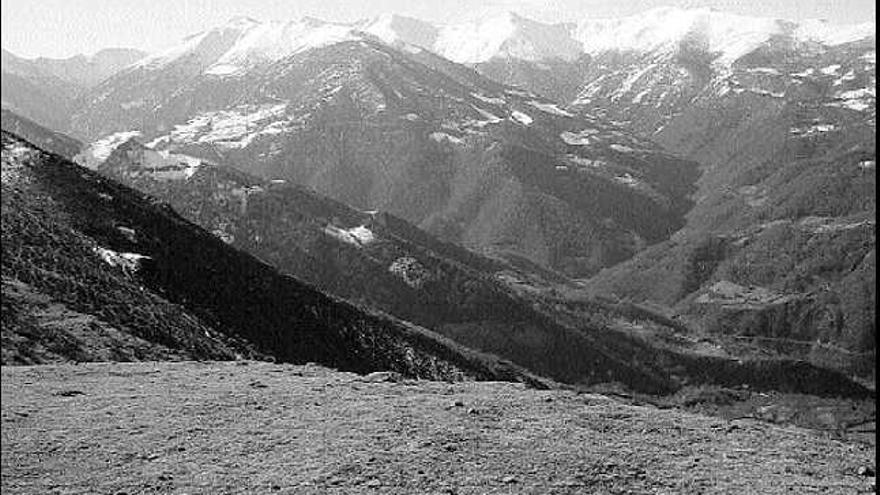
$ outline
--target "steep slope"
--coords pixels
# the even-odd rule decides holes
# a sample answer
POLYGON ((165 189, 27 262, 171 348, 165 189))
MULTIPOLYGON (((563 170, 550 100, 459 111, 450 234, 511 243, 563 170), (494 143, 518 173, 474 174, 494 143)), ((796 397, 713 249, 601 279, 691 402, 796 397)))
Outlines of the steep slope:
POLYGON ((692 91, 693 79, 706 76, 707 64, 724 69, 743 56, 760 48, 784 43, 801 45, 812 51, 871 37, 876 30, 873 23, 842 26, 829 24, 824 21, 803 21, 799 23, 778 19, 736 15, 707 8, 688 9, 665 7, 650 10, 630 17, 606 19, 582 18, 566 24, 543 24, 509 12, 455 25, 436 26, 416 20, 387 15, 358 26, 391 44, 407 43, 428 49, 452 61, 474 67, 481 73, 501 82, 522 87, 560 102, 591 99, 597 93, 610 93, 619 98, 650 94, 632 86, 639 78, 668 86, 667 91, 651 94, 653 100, 665 99, 667 104, 692 91))
POLYGON ((778 36, 724 66, 706 57, 699 67, 655 59, 658 54, 608 54, 606 67, 620 64, 593 81, 577 105, 592 112, 597 107, 605 108, 605 115, 638 130, 703 165, 694 208, 687 214, 687 225, 668 242, 653 247, 630 262, 600 274, 590 282, 595 291, 671 305, 709 331, 743 338, 830 366, 866 374, 873 374, 875 349, 875 183, 876 73, 874 37, 862 40, 857 30, 809 43, 793 37, 804 28, 788 28, 793 34, 778 36))
POLYGON ((67 159, 73 159, 82 149, 82 143, 64 134, 52 131, 30 120, 3 108, 0 112, 0 124, 3 130, 21 137, 42 149, 59 155, 67 159))
POLYGON ((20 58, 4 49, 0 61, 2 72, 0 76, 0 94, 2 94, 2 107, 52 129, 63 132, 67 128, 74 101, 80 88, 53 75, 31 61, 20 58))
POLYGON ((454 245, 438 241, 404 221, 385 213, 359 211, 293 184, 258 179, 226 167, 203 163, 192 166, 190 158, 156 152, 133 140, 120 145, 99 168, 100 172, 169 202, 179 212, 227 242, 259 257, 282 271, 307 281, 324 291, 366 304, 448 336, 468 347, 494 353, 537 372, 570 383, 586 383, 613 378, 641 390, 657 391, 668 387, 665 371, 652 366, 651 349, 620 334, 608 334, 605 329, 591 328, 580 330, 565 327, 533 308, 529 300, 517 295, 507 284, 544 288, 566 280, 558 274, 550 283, 529 268, 524 271, 474 254, 454 245), (634 354, 645 356, 641 365, 626 361, 634 354))
POLYGON ((92 103, 74 118, 77 125, 94 137, 137 132, 159 150, 179 152, 229 164, 265 178, 294 181, 364 210, 381 210, 397 215, 443 238, 497 257, 520 258, 573 275, 584 276, 627 258, 647 244, 660 241, 682 225, 695 172, 694 165, 669 156, 651 142, 634 138, 606 121, 571 115, 544 98, 498 85, 461 66, 456 66, 408 45, 400 51, 344 26, 311 20, 279 25, 241 20, 195 37, 169 54, 152 57, 100 85, 92 95, 92 103))
POLYGON ((139 50, 122 48, 111 48, 102 50, 90 55, 78 55, 63 59, 42 57, 35 59, 33 63, 49 73, 61 79, 85 88, 93 87, 105 79, 143 58, 147 54, 139 50))
POLYGON ((226 242, 260 257, 281 271, 306 280, 322 290, 369 305, 442 334, 466 346, 499 355, 536 372, 569 383, 586 385, 610 381, 620 382, 633 389, 654 393, 674 390, 687 383, 751 384, 754 388, 811 391, 822 394, 852 389, 845 379, 798 363, 737 361, 736 357, 707 354, 682 346, 665 346, 634 333, 630 329, 656 328, 659 333, 669 333, 676 323, 632 313, 629 309, 594 303, 569 311, 565 300, 547 296, 564 287, 578 291, 560 275, 538 270, 527 264, 516 267, 480 256, 434 238, 388 213, 360 211, 281 180, 267 181, 183 155, 152 150, 132 139, 118 147, 99 168, 100 172, 169 202, 176 210, 226 242))
POLYGON ((357 308, 348 303, 324 295, 290 277, 283 276, 255 258, 234 249, 148 198, 3 132, 3 258, 4 302, 3 339, 4 363, 36 362, 61 359, 154 359, 168 357, 225 359, 251 348, 284 361, 300 362, 313 361, 352 371, 394 370, 408 375, 441 379, 506 379, 542 383, 514 367, 460 347, 422 328, 357 308))
POLYGON ((581 45, 579 58, 559 42, 560 50, 536 56, 499 49, 506 36, 524 36, 515 30, 484 30, 459 41, 482 40, 486 51, 479 57, 465 57, 462 50, 446 53, 498 81, 514 84, 570 104, 568 111, 604 118, 704 165, 685 228, 669 241, 653 246, 630 262, 604 272, 589 282, 595 292, 674 306, 676 312, 690 316, 695 327, 729 336, 754 337, 764 350, 807 358, 820 364, 868 374, 873 368, 875 332, 874 247, 875 30, 873 22, 841 27, 818 21, 794 22, 729 14, 708 9, 660 8, 630 18, 581 21, 568 34, 581 45))

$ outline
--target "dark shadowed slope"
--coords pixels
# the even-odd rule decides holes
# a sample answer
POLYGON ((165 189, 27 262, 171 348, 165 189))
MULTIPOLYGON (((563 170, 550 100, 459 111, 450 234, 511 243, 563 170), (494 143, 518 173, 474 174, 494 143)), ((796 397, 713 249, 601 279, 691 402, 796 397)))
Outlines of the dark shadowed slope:
POLYGON ((224 242, 179 217, 168 207, 3 132, 3 192, 4 362, 36 362, 61 359, 157 359, 169 347, 168 353, 191 358, 230 358, 235 350, 253 349, 281 360, 298 362, 313 361, 353 371, 395 370, 408 375, 436 378, 512 379, 540 383, 514 367, 461 348, 421 328, 360 309, 324 295, 290 277, 283 276, 255 258, 227 246, 224 242), (88 352, 96 343, 96 332, 102 339, 109 335, 148 348, 148 352, 113 354, 120 344, 100 341, 110 354, 88 352), (47 312, 61 328, 46 330, 47 312), (84 323, 70 329, 70 318, 84 323), (114 332, 94 331, 113 326, 114 332))
POLYGON ((50 130, 3 107, 0 111, 0 123, 2 123, 2 129, 21 137, 31 143, 42 149, 59 155, 67 159, 73 159, 81 150, 83 143, 64 134, 50 130))
MULTIPOLYGON (((632 336, 626 327, 642 328, 644 322, 623 310, 596 303, 570 316, 565 300, 541 296, 562 287, 577 291, 563 276, 537 271, 528 265, 516 268, 438 240, 390 214, 358 210, 292 184, 262 180, 226 167, 207 164, 186 155, 161 154, 133 140, 120 145, 98 170, 115 179, 169 202, 181 214, 229 243, 259 257, 281 271, 313 283, 321 290, 369 305, 452 338, 465 346, 499 355, 540 374, 570 383, 581 384, 616 381, 638 390, 657 392, 673 390, 686 383, 750 384, 764 389, 807 390, 822 394, 851 389, 845 378, 787 361, 739 363, 729 357, 710 357, 661 346, 632 336)), ((675 322, 660 322, 661 332, 671 332, 675 322)))

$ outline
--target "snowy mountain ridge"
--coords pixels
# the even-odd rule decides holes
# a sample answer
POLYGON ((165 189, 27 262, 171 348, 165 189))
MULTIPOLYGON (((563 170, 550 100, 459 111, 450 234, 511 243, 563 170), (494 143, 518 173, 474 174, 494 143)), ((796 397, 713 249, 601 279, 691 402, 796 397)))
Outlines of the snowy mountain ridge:
POLYGON ((594 55, 610 51, 655 52, 677 50, 684 42, 714 55, 716 64, 728 65, 772 39, 782 36, 796 43, 817 43, 829 47, 875 36, 875 22, 852 25, 834 25, 818 20, 795 22, 785 20, 738 15, 705 8, 687 9, 664 7, 627 17, 611 19, 588 19, 562 24, 547 24, 532 20, 511 12, 456 24, 436 25, 416 19, 390 14, 351 23, 335 23, 307 17, 298 20, 261 22, 247 17, 237 17, 214 29, 190 36, 178 45, 136 62, 135 67, 161 67, 198 51, 210 51, 218 56, 205 73, 220 76, 238 74, 255 65, 276 61, 304 50, 367 37, 376 37, 387 43, 422 47, 457 63, 478 64, 497 58, 510 58, 531 61, 558 59, 571 62, 586 54, 594 55))

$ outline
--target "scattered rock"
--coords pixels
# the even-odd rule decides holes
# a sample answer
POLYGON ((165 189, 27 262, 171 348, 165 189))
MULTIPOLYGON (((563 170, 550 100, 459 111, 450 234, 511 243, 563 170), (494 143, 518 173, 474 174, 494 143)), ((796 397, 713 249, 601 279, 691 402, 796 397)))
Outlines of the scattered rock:
POLYGON ((381 481, 380 481, 377 479, 373 479, 364 484, 369 487, 378 487, 382 485, 381 481))
POLYGON ((464 402, 460 400, 456 400, 453 404, 453 407, 462 407, 464 406, 464 402))
POLYGON ((389 382, 394 383, 402 381, 403 378, 402 375, 396 372, 388 371, 384 371, 380 372, 376 372, 370 373, 364 376, 362 380, 366 382, 371 382, 375 383, 382 382, 389 382))
POLYGON ((258 381, 254 381, 249 384, 252 388, 266 388, 269 386, 264 384, 263 383, 258 381))
POLYGON ((506 476, 501 479, 502 483, 509 484, 517 483, 518 481, 516 477, 512 476, 506 476))
POLYGON ((861 476, 875 476, 875 471, 872 467, 868 466, 860 466, 857 470, 857 474, 861 476))
POLYGON ((85 395, 85 393, 79 390, 63 390, 65 391, 61 391, 53 393, 54 396, 58 396, 69 397, 80 395, 85 395))
POLYGON ((469 408, 467 411, 468 414, 474 415, 478 415, 479 413, 479 411, 475 408, 469 408))

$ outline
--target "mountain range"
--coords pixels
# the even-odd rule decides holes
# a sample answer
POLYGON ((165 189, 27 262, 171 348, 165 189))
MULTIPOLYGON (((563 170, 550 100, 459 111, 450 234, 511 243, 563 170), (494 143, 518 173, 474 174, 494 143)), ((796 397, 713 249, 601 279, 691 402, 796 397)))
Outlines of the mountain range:
MULTIPOLYGON (((743 352, 795 357, 862 376, 872 374, 875 348, 875 36, 873 23, 850 26, 737 16, 707 9, 662 8, 627 18, 546 25, 512 13, 445 27, 391 14, 346 25, 309 18, 286 22, 262 22, 242 17, 190 37, 157 54, 112 50, 91 59, 25 60, 3 52, 4 129, 163 201, 222 240, 328 292, 361 301, 463 343, 564 381, 576 381, 590 373, 552 370, 530 339, 568 341, 573 324, 635 304, 662 327, 689 338, 709 338, 733 355, 743 352), (520 327, 522 338, 505 343, 495 325, 520 327), (77 139, 54 137, 31 126, 39 123, 77 139), (584 292, 609 303, 584 302, 584 292)), ((668 370, 630 339, 638 332, 630 320, 611 338, 590 337, 595 353, 618 363, 622 351, 638 356, 635 368, 607 366, 668 383, 668 370)))

